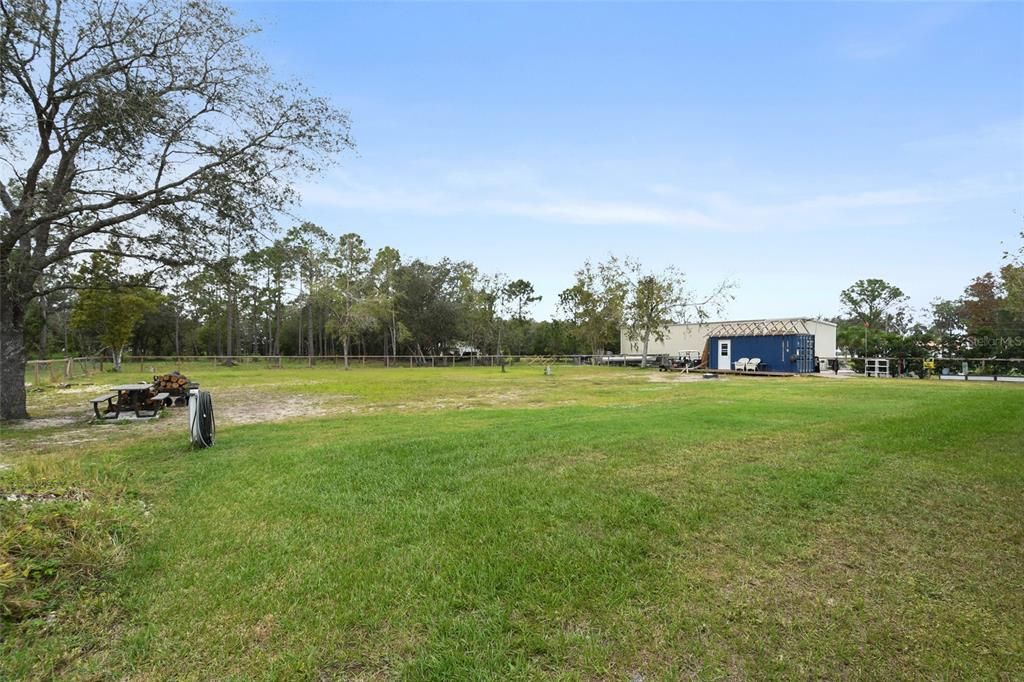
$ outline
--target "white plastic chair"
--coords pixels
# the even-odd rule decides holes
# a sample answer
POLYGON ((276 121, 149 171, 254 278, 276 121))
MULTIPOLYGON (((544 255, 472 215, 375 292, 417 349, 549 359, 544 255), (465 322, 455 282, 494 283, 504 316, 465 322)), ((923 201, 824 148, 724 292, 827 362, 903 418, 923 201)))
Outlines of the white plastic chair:
POLYGON ((741 358, 733 364, 734 371, 746 371, 746 366, 749 361, 749 359, 745 357, 741 358))

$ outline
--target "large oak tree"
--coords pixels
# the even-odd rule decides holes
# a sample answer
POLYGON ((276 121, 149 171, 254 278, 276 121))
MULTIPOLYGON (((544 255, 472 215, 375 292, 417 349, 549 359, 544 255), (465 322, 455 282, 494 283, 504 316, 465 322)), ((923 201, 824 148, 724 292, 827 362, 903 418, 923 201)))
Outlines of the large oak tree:
POLYGON ((0 0, 0 361, 0 419, 26 418, 24 329, 26 309, 32 300, 74 284, 44 277, 63 262, 104 251, 110 237, 120 241, 127 257, 142 262, 172 264, 202 259, 209 235, 225 229, 255 230, 270 223, 274 213, 294 198, 290 183, 299 174, 315 172, 351 145, 347 115, 293 83, 278 83, 245 41, 255 28, 238 24, 229 9, 210 0, 139 0, 0 0))

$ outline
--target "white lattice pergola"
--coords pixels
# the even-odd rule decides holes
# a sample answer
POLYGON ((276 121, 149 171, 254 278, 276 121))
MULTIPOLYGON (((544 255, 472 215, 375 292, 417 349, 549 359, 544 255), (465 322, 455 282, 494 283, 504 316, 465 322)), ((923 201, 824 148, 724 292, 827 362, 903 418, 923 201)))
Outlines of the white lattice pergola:
POLYGON ((706 337, 757 336, 770 336, 794 334, 811 334, 804 319, 794 318, 792 319, 775 319, 751 320, 716 323, 710 327, 706 337))

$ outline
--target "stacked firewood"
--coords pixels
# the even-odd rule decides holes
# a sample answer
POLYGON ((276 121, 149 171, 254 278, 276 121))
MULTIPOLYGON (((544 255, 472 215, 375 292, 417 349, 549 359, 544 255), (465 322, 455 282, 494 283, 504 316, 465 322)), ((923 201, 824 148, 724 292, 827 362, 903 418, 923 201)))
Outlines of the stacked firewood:
POLYGON ((185 392, 190 387, 190 382, 188 378, 176 371, 167 374, 154 376, 154 389, 157 393, 162 392, 166 392, 171 395, 179 395, 185 392))

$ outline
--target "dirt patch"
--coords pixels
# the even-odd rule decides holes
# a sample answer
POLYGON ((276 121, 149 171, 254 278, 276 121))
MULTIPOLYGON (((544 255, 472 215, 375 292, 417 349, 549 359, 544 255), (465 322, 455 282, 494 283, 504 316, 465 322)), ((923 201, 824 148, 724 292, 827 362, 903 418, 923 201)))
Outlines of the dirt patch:
POLYGON ((333 412, 321 400, 302 395, 281 396, 275 395, 259 401, 251 400, 241 400, 229 393, 214 395, 214 414, 219 424, 247 424, 283 421, 297 418, 323 416, 333 412))
MULTIPOLYGON (((213 391, 214 411, 218 427, 289 421, 298 419, 389 412, 453 411, 470 409, 511 407, 538 408, 551 406, 550 401, 536 400, 536 392, 515 389, 475 393, 393 404, 368 402, 355 395, 294 392, 294 384, 278 384, 290 388, 293 392, 268 390, 263 384, 256 390, 242 387, 220 388, 213 391)), ((22 431, 19 438, 3 444, 4 448, 16 448, 18 454, 65 451, 107 444, 113 446, 136 439, 163 436, 188 442, 187 407, 165 408, 158 419, 129 419, 93 424, 93 413, 81 395, 101 390, 93 385, 75 390, 53 391, 36 409, 42 416, 14 424, 10 427, 22 431)), ((574 400, 559 404, 574 404, 574 400)))
MULTIPOLYGON (((4 443, 2 447, 16 449, 19 454, 70 449, 100 442, 114 444, 154 434, 180 434, 183 444, 188 442, 187 426, 188 412, 187 407, 164 408, 157 419, 122 419, 93 424, 92 412, 87 406, 64 404, 55 408, 68 413, 36 418, 13 423, 3 427, 24 432, 18 440, 4 443)), ((255 396, 251 391, 233 390, 219 390, 214 392, 214 409, 218 426, 284 421, 299 418, 348 413, 365 410, 353 408, 351 396, 329 396, 325 398, 299 394, 283 396, 274 394, 255 396)))
POLYGON ((71 415, 66 416, 59 416, 13 421, 4 425, 4 428, 10 428, 16 430, 34 430, 57 427, 65 427, 83 421, 82 417, 78 417, 71 415))
POLYGON ((60 388, 55 392, 59 395, 72 394, 70 395, 99 392, 102 392, 102 387, 95 384, 72 384, 60 388))
POLYGON ((52 445, 71 446, 100 440, 106 438, 106 434, 101 431, 95 430, 91 427, 61 431, 51 435, 41 436, 25 443, 23 446, 29 449, 36 447, 52 445))

